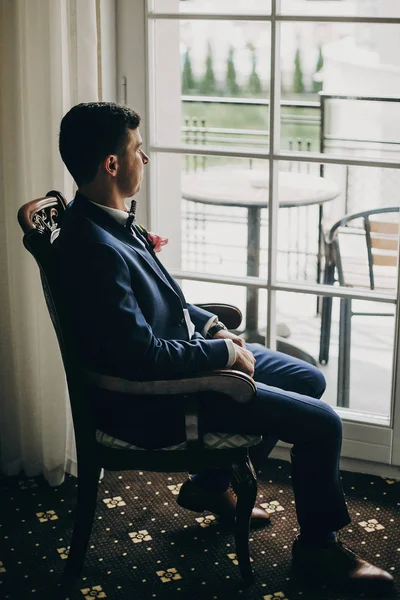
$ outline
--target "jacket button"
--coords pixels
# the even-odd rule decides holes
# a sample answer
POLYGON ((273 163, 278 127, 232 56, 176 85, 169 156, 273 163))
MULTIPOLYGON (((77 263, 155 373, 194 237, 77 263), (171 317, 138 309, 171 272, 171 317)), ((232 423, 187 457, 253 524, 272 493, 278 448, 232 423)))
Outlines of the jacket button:
POLYGON ((180 321, 179 325, 182 326, 184 326, 185 322, 185 318, 183 317, 180 321))

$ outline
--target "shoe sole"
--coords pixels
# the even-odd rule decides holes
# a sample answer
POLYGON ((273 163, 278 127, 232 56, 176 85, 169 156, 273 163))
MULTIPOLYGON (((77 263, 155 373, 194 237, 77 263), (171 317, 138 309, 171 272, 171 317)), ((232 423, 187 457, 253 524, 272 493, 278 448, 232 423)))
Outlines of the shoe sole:
POLYGON ((217 512, 215 512, 208 508, 204 507, 204 505, 194 503, 190 506, 188 506, 178 500, 176 502, 180 507, 193 512, 198 513, 208 512, 218 517, 220 523, 233 525, 234 523, 234 519, 230 519, 225 517, 221 517, 217 512))
POLYGON ((336 579, 332 580, 328 580, 318 576, 318 574, 314 574, 312 580, 307 578, 304 573, 297 573, 292 570, 292 579, 304 587, 311 589, 322 586, 327 586, 337 591, 356 593, 357 595, 362 594, 366 597, 374 598, 378 598, 389 595, 393 588, 393 581, 382 581, 372 580, 368 581, 364 580, 355 580, 345 581, 336 579))
POLYGON ((178 498, 176 501, 179 506, 187 510, 189 510, 195 512, 199 512, 199 513, 203 512, 207 510, 202 504, 198 503, 195 502, 197 501, 192 502, 192 505, 190 506, 185 505, 183 501, 183 504, 178 498))
MULTIPOLYGON (((225 525, 233 526, 235 521, 234 518, 225 517, 220 515, 216 512, 209 508, 205 507, 201 504, 196 504, 196 502, 193 502, 192 506, 185 506, 185 504, 181 502, 177 498, 177 504, 181 507, 187 510, 198 513, 209 512, 218 517, 220 524, 225 525)), ((258 529, 269 525, 271 521, 270 518, 266 518, 263 520, 255 518, 250 520, 250 525, 252 529, 258 529)))

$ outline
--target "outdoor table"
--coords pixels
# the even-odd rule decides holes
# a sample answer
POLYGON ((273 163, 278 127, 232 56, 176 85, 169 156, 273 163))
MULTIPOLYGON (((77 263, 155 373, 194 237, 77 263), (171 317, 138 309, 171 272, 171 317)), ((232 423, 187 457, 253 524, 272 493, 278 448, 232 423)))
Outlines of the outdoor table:
MULTIPOLYGON (((268 207, 269 176, 267 171, 246 169, 231 170, 216 168, 196 172, 184 173, 182 177, 182 197, 187 200, 207 205, 234 207, 243 207, 247 209, 247 275, 259 277, 260 261, 261 210, 268 207)), ((323 204, 336 198, 340 193, 338 187, 331 181, 316 175, 279 171, 279 208, 289 208, 323 204)), ((264 342, 264 337, 258 333, 258 289, 248 288, 246 294, 246 340, 264 342)))

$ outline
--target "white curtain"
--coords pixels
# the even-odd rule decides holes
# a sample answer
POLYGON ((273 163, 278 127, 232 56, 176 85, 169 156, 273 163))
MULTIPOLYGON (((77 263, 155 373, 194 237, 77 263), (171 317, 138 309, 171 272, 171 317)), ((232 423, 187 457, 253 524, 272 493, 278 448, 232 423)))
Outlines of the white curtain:
POLYGON ((73 431, 64 373, 57 342, 45 305, 36 263, 22 245, 22 232, 16 220, 18 208, 30 200, 43 196, 51 189, 62 191, 69 201, 73 194, 73 184, 61 161, 58 150, 58 135, 60 120, 70 107, 79 102, 98 100, 98 44, 96 10, 96 0, 0 0, 0 448, 1 470, 5 475, 15 475, 23 469, 28 476, 43 474, 51 485, 61 484, 65 471, 74 472, 76 465, 73 431))

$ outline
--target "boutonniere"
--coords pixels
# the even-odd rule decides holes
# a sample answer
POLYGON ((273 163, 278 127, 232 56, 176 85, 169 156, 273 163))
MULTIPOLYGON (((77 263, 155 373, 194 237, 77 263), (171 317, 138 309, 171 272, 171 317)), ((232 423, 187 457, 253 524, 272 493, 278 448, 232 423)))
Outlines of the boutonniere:
POLYGON ((161 252, 163 246, 167 244, 169 240, 157 234, 152 232, 148 232, 142 225, 137 225, 140 232, 145 238, 155 253, 161 252))

